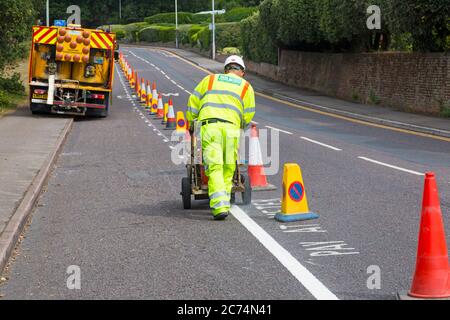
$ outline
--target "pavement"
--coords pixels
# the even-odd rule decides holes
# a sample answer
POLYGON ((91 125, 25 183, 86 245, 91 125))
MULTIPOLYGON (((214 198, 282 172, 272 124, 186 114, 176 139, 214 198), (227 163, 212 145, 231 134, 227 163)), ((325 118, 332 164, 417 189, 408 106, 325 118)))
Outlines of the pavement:
POLYGON ((11 251, 20 232, 19 228, 23 225, 34 204, 51 165, 54 159, 55 152, 62 143, 62 139, 67 133, 72 122, 70 118, 42 117, 32 116, 28 108, 22 108, 0 119, 0 164, 0 208, 0 269, 3 269, 11 251))
MULTIPOLYGON (((270 137, 267 167, 269 182, 277 186, 279 190, 254 193, 251 206, 243 206, 239 198, 227 221, 213 222, 206 201, 195 201, 192 210, 183 210, 180 193, 182 177, 187 174, 169 130, 165 130, 158 120, 147 114, 135 99, 121 72, 116 68, 113 104, 107 119, 84 119, 76 121, 33 214, 33 219, 13 261, 4 276, 9 279, 0 286, 0 294, 6 299, 261 299, 395 299, 398 291, 409 289, 414 270, 423 186, 423 172, 436 172, 448 242, 450 230, 450 140, 438 136, 376 125, 307 108, 266 95, 257 95, 256 121, 264 143, 264 133, 270 137), (282 165, 289 162, 300 163, 311 209, 321 217, 317 220, 288 224, 276 222, 273 217, 280 209, 282 165), (67 285, 74 266, 81 271, 80 289, 74 289, 67 285), (375 288, 368 284, 375 266, 380 272, 381 285, 375 288)), ((176 111, 184 110, 189 95, 207 72, 173 54, 159 49, 121 46, 122 51, 131 65, 146 79, 156 82, 165 99, 173 98, 176 111)))
MULTIPOLYGON (((385 106, 361 104, 347 101, 323 95, 313 91, 301 89, 270 80, 252 73, 248 73, 246 77, 258 92, 306 106, 312 108, 368 122, 421 132, 446 137, 450 137, 450 118, 442 118, 403 112, 385 106)), ((210 59, 204 57, 196 53, 182 49, 168 48, 167 50, 193 62, 197 65, 216 73, 223 72, 223 63, 210 59)))

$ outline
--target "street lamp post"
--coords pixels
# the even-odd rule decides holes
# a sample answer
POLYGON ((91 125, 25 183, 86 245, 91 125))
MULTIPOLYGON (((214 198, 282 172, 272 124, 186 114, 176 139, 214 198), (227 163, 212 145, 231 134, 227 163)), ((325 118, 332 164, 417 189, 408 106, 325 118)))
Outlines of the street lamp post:
POLYGON ((121 0, 119 0, 119 19, 120 23, 122 19, 122 9, 121 0))
POLYGON ((50 25, 49 9, 49 0, 47 0, 46 3, 46 24, 48 28, 50 25))
POLYGON ((178 11, 177 0, 175 0, 175 12, 176 28, 176 46, 177 50, 179 48, 178 31, 178 11))
POLYGON ((215 60, 216 56, 216 51, 215 34, 215 4, 214 0, 212 0, 212 59, 215 60))

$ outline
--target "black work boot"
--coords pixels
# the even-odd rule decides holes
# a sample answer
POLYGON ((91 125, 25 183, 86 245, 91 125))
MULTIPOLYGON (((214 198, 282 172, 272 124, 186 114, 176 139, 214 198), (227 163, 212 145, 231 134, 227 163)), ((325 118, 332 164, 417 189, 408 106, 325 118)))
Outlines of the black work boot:
POLYGON ((214 220, 218 221, 223 220, 224 220, 228 217, 229 213, 230 212, 224 212, 222 213, 221 213, 217 215, 214 216, 214 220))

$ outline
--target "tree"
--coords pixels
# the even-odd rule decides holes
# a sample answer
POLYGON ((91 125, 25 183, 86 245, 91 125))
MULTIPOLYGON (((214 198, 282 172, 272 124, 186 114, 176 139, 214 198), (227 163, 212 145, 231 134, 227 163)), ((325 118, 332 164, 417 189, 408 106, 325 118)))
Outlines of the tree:
POLYGON ((389 20, 389 24, 392 31, 398 33, 411 33, 413 44, 413 50, 418 51, 446 51, 450 49, 450 0, 390 0, 386 7, 388 11, 387 16, 389 20))
POLYGON ((2 17, 0 20, 0 74, 4 70, 5 66, 15 61, 23 56, 23 49, 22 42, 23 42, 31 37, 31 27, 36 13, 31 0, 1 0, 0 5, 2 9, 2 17))

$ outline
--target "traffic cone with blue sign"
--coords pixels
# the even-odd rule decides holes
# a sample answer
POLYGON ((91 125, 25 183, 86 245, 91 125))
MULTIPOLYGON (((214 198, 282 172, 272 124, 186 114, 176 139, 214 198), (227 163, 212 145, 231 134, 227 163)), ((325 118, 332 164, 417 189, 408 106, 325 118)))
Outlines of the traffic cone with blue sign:
POLYGON ((305 186, 303 180, 300 166, 297 164, 289 163, 284 166, 282 193, 282 204, 280 213, 276 214, 275 219, 282 222, 291 222, 315 219, 319 217, 316 213, 314 213, 309 210, 305 186))
POLYGON ((162 96, 160 93, 158 99, 157 115, 157 119, 163 119, 164 117, 164 106, 162 96))
POLYGON ((167 117, 166 129, 171 130, 175 129, 176 127, 176 119, 174 110, 172 102, 172 99, 169 99, 169 106, 168 110, 167 117))
POLYGON ((140 99, 140 103, 145 104, 146 102, 146 95, 147 95, 145 83, 145 79, 143 78, 142 77, 142 81, 140 89, 141 90, 140 99))

